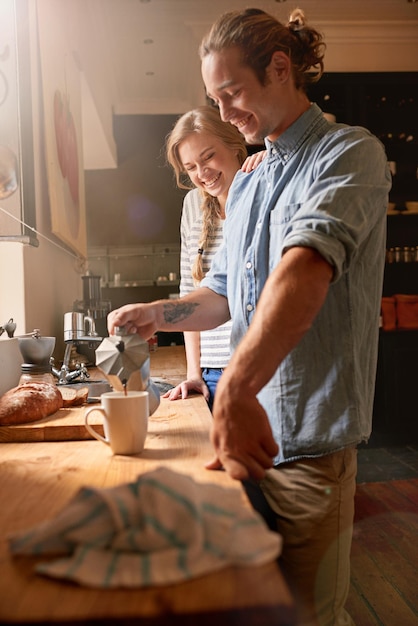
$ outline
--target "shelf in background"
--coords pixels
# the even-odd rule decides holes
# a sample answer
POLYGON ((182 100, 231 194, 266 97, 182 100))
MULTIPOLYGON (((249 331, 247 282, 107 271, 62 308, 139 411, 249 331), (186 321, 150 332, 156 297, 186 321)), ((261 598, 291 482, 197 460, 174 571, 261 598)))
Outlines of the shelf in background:
POLYGON ((140 280, 126 281, 122 281, 118 284, 111 282, 105 287, 112 289, 129 288, 144 287, 153 286, 162 287, 179 286, 179 279, 172 281, 168 280, 164 281, 160 280, 140 280))
POLYGON ((388 216, 409 216, 418 215, 418 210, 388 210, 387 213, 388 216))
POLYGON ((178 280, 171 281, 167 278, 171 275, 179 276, 180 254, 180 244, 176 243, 169 244, 155 244, 136 246, 116 246, 88 247, 88 263, 90 272, 95 275, 100 276, 102 280, 102 285, 112 289, 135 287, 150 287, 158 285, 171 286, 178 285, 178 280), (166 281, 160 281, 157 277, 167 277, 166 281), (119 278, 115 285, 116 277, 119 278))

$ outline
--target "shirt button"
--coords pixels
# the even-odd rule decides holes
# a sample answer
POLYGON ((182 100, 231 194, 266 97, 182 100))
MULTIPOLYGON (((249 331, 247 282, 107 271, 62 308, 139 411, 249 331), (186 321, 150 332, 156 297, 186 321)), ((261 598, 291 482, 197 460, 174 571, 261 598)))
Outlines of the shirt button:
POLYGON ((262 225, 261 221, 260 223, 259 221, 256 226, 257 229, 260 229, 262 225))
POLYGON ((285 154, 284 153, 283 158, 285 161, 289 159, 287 158, 289 158, 287 154, 285 154))
POLYGON ((252 311, 253 309, 253 305, 249 304, 247 304, 247 308, 246 306, 247 311, 252 311))
POLYGON ((247 269, 251 269, 252 265, 252 264, 251 262, 247 262, 246 265, 246 267, 247 269))

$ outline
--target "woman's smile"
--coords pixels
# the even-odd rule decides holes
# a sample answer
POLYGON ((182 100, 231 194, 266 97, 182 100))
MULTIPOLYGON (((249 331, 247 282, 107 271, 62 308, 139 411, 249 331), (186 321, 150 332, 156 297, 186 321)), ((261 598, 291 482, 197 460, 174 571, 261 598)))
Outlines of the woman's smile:
POLYGON ((219 180, 221 178, 222 174, 222 172, 219 172, 217 175, 208 180, 202 180, 203 185, 207 188, 213 187, 219 180))
POLYGON ((184 139, 179 147, 179 155, 186 173, 194 185, 201 188, 214 197, 226 199, 227 192, 239 167, 237 152, 227 146, 217 137, 203 131, 191 134, 184 139))

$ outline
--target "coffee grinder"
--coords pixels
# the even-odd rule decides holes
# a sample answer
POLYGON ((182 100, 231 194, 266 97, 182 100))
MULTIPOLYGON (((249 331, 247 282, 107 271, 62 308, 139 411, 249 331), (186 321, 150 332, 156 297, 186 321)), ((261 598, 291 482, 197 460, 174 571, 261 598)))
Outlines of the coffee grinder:
POLYGON ((24 360, 21 366, 21 376, 19 384, 30 382, 46 382, 51 384, 55 384, 55 380, 53 374, 50 360, 55 346, 56 337, 42 337, 38 328, 31 333, 17 337, 19 349, 24 360))

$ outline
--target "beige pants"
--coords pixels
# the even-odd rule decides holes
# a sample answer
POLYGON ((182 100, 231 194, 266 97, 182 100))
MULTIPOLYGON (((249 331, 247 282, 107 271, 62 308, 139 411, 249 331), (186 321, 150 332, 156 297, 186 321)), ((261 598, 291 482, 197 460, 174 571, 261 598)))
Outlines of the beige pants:
POLYGON ((298 617, 298 626, 346 626, 354 624, 344 607, 350 586, 350 554, 353 524, 357 466, 357 450, 353 447, 341 451, 315 459, 306 459, 281 465, 269 471, 260 485, 270 505, 277 515, 278 530, 283 538, 283 548, 280 563, 296 602, 298 617))

